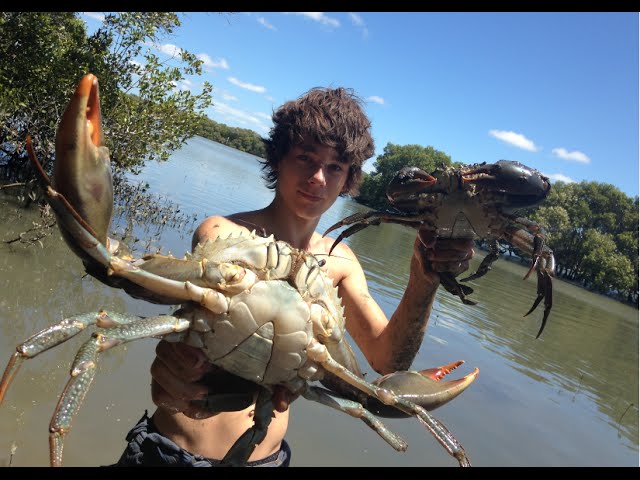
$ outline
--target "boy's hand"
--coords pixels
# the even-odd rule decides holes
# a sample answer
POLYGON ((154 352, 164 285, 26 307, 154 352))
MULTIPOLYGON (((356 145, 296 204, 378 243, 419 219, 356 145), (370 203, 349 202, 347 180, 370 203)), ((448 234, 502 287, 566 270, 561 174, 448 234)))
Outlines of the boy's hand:
MULTIPOLYGON (((180 412, 191 418, 202 419, 208 418, 219 413, 206 408, 194 405, 191 400, 203 400, 210 394, 215 392, 215 382, 219 378, 221 391, 228 391, 229 373, 210 363, 205 355, 200 349, 181 343, 175 343, 161 340, 156 347, 156 358, 151 367, 152 385, 152 400, 157 406, 165 408, 175 413, 180 412), (206 383, 201 381, 206 375, 206 383)), ((277 385, 274 389, 272 401, 276 411, 283 412, 287 410, 290 404, 296 397, 285 388, 277 385)), ((254 394, 257 390, 257 385, 251 383, 235 377, 239 382, 232 382, 240 389, 238 393, 250 395, 255 399, 254 394)))
POLYGON ((420 258, 425 272, 448 272, 452 273, 456 276, 469 269, 469 262, 474 254, 474 241, 471 239, 455 239, 437 238, 433 232, 424 230, 418 232, 414 248, 422 254, 418 256, 420 258))

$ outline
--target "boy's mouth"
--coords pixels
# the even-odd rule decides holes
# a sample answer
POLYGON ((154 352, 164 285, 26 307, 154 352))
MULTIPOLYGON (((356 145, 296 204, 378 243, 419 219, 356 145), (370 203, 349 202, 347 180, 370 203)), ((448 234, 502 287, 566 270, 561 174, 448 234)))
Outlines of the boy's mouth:
POLYGON ((311 194, 302 190, 298 190, 298 193, 305 198, 311 201, 319 201, 323 200, 323 197, 311 194))

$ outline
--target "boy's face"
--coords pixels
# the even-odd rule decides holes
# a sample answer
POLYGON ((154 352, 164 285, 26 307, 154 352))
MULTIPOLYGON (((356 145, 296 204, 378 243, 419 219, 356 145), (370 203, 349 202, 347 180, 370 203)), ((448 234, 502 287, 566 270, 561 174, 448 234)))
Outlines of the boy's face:
POLYGON ((349 164, 341 160, 335 148, 321 145, 305 139, 302 143, 293 146, 280 162, 278 166, 278 190, 280 194, 295 212, 305 218, 319 217, 330 208, 343 190, 349 174, 349 164))

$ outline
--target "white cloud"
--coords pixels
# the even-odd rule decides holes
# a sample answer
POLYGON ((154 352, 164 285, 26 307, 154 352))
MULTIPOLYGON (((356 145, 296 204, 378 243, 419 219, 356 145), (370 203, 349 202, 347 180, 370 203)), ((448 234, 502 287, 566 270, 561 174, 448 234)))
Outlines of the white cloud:
POLYGON ((324 12, 284 12, 285 14, 289 14, 300 15, 325 25, 336 28, 340 26, 340 22, 336 19, 325 15, 324 12))
MULTIPOLYGON (((204 67, 210 69, 215 68, 228 69, 230 68, 226 59, 222 58, 217 61, 213 60, 207 53, 201 53, 196 55, 198 59, 203 61, 204 67)), ((157 49, 161 52, 167 55, 175 58, 179 57, 182 53, 182 49, 174 44, 166 43, 168 44, 162 44, 157 46, 157 49)))
POLYGON ((368 29, 364 21, 361 16, 353 12, 348 12, 349 17, 355 26, 360 28, 365 39, 368 35, 368 29))
POLYGON ((248 83, 242 82, 236 78, 234 77, 228 77, 228 81, 233 84, 239 87, 258 93, 264 93, 266 92, 266 88, 262 86, 255 85, 248 83))
POLYGON ((271 24, 263 17, 258 17, 257 19, 258 23, 269 29, 276 31, 277 29, 271 24))
POLYGON ((366 98, 366 102, 367 101, 374 103, 379 103, 377 104, 383 105, 385 104, 385 100, 381 97, 377 96, 370 96, 366 98))
POLYGON ((96 20, 100 22, 103 22, 105 18, 105 15, 97 12, 83 12, 83 15, 94 20, 96 20))
POLYGON ((538 150, 538 149, 532 140, 530 140, 523 135, 512 131, 497 130, 493 129, 489 131, 490 135, 504 142, 522 149, 534 152, 538 150))
POLYGON ((218 95, 222 97, 224 100, 231 101, 237 101, 238 99, 237 97, 225 91, 220 91, 222 92, 218 92, 218 95))
POLYGON ((552 149, 552 153, 558 157, 565 160, 575 161, 581 163, 588 164, 592 161, 587 155, 582 152, 576 150, 570 152, 563 148, 560 147, 552 149))
POLYGON ((177 57, 181 54, 182 50, 181 48, 175 45, 167 43, 168 44, 162 44, 157 46, 158 50, 163 53, 172 57, 177 57))
POLYGON ((203 61, 203 65, 208 68, 215 68, 228 69, 230 68, 226 59, 222 58, 218 61, 213 60, 209 55, 205 53, 195 55, 198 59, 203 61))
POLYGON ((575 181, 569 177, 565 175, 559 173, 555 174, 548 174, 544 173, 542 174, 548 177, 552 180, 555 181, 559 181, 567 183, 574 183, 575 181))
POLYGON ((224 119, 230 123, 240 124, 257 131, 262 134, 268 133, 270 127, 258 118, 266 115, 262 113, 250 113, 219 102, 212 106, 214 111, 221 115, 224 119))

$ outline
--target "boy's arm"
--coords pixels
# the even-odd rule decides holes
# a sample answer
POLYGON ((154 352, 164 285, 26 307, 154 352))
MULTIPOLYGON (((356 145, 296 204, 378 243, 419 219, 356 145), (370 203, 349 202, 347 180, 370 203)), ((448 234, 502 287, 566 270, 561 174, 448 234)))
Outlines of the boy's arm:
POLYGON ((409 280, 403 296, 396 310, 389 321, 376 302, 370 297, 365 276, 361 266, 358 261, 351 262, 352 268, 340 283, 340 295, 343 300, 348 331, 363 352, 373 369, 382 374, 409 369, 422 343, 430 314, 440 280, 439 272, 448 271, 457 275, 468 269, 470 260, 474 253, 472 240, 435 239, 426 232, 421 232, 421 236, 416 239, 410 265, 409 280))

